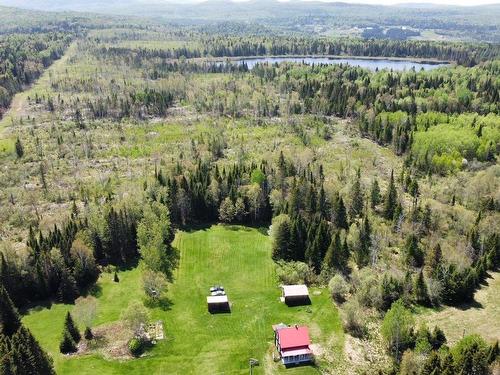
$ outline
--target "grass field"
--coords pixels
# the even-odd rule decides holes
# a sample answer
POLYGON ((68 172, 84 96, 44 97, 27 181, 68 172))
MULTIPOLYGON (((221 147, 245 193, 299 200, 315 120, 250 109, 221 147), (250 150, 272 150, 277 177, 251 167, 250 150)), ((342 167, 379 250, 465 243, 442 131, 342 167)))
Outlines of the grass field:
POLYGON ((474 303, 456 307, 444 307, 438 310, 432 309, 423 309, 418 318, 430 327, 437 325, 445 332, 449 344, 453 344, 462 338, 464 334, 479 334, 487 340, 492 343, 500 339, 500 308, 499 304, 500 288, 500 272, 490 272, 491 277, 487 279, 487 285, 482 286, 474 295, 474 303))
MULTIPOLYGON (((65 312, 73 307, 66 305, 54 305, 49 309, 40 309, 25 316, 24 322, 54 359, 59 374, 200 374, 248 374, 248 360, 252 357, 259 359, 261 364, 253 373, 316 374, 326 360, 333 366, 342 360, 344 338, 338 313, 326 290, 313 289, 311 306, 290 308, 279 302, 280 291, 277 285, 274 265, 270 256, 270 240, 264 230, 234 226, 215 226, 202 230, 178 233, 174 244, 180 251, 181 257, 175 280, 168 293, 173 305, 169 311, 152 310, 153 319, 163 319, 166 339, 153 348, 145 358, 120 362, 105 359, 97 355, 74 357, 65 357, 57 353, 65 312), (287 369, 271 360, 273 334, 271 325, 280 322, 291 324, 304 323, 309 325, 313 343, 320 345, 325 354, 318 362, 318 368, 309 366, 287 369), (208 289, 213 284, 222 284, 226 289, 233 308, 231 314, 210 315, 206 309, 205 299, 208 289)), ((141 280, 141 267, 133 270, 120 272, 120 283, 114 283, 110 274, 103 274, 99 281, 97 325, 113 322, 119 319, 120 313, 131 301, 142 299, 141 280)))

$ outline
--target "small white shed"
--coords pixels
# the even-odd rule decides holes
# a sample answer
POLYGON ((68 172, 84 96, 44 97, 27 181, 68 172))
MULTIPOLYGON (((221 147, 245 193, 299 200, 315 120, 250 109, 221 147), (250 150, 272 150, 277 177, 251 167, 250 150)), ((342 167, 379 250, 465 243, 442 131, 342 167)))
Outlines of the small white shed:
POLYGON ((309 293, 307 286, 303 284, 297 285, 282 285, 282 301, 289 305, 302 305, 311 303, 309 293))
POLYGON ((208 310, 210 313, 221 312, 228 312, 230 311, 230 307, 228 297, 227 295, 218 295, 216 296, 207 296, 207 300, 208 310))

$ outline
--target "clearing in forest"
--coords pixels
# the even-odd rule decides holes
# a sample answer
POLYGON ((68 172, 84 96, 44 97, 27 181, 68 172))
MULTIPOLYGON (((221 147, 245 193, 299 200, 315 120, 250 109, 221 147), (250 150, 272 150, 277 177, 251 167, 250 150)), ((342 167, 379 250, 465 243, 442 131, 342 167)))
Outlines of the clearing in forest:
MULTIPOLYGON (((318 365, 322 366, 326 357, 335 367, 342 359, 344 337, 339 316, 326 289, 311 289, 312 305, 291 308, 279 302, 280 292, 271 255, 271 241, 264 229, 217 225, 206 229, 187 232, 178 232, 174 243, 180 252, 180 263, 169 291, 171 305, 168 310, 152 309, 151 313, 153 321, 160 319, 164 322, 165 340, 160 341, 144 358, 124 361, 108 360, 99 355, 64 357, 58 351, 65 313, 73 307, 66 305, 57 305, 32 312, 24 318, 24 323, 30 328, 42 345, 54 358, 57 372, 65 374, 120 374, 124 373, 145 374, 248 374, 248 361, 251 357, 259 359, 261 365, 253 370, 255 374, 276 373, 285 371, 284 367, 272 361, 273 337, 272 324, 283 322, 290 324, 307 324, 310 330, 312 342, 322 349, 324 357, 320 358, 318 365), (207 310, 206 297, 208 290, 214 284, 223 285, 231 298, 232 313, 210 315, 207 310)), ((120 313, 129 303, 143 299, 141 275, 143 269, 139 268, 119 273, 120 283, 113 283, 111 274, 103 274, 98 283, 98 309, 96 327, 119 321, 120 313)), ((315 374, 319 372, 318 368, 306 366, 286 370, 286 374, 315 374)))
POLYGON ((420 318, 431 328, 437 325, 444 331, 448 340, 448 344, 453 344, 460 340, 464 335, 475 334, 479 334, 487 340, 492 343, 500 339, 500 296, 500 272, 490 272, 490 278, 486 279, 487 284, 482 286, 474 295, 474 300, 472 303, 455 307, 447 306, 437 309, 424 309, 424 313, 420 318))

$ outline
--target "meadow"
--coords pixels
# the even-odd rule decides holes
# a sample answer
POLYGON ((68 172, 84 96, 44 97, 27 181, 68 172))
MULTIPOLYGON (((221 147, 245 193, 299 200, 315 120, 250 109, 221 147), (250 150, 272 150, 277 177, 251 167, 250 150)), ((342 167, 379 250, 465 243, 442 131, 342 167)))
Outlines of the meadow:
MULTIPOLYGON (((289 324, 307 324, 310 329, 312 343, 318 345, 325 354, 318 358, 317 367, 310 366, 287 369, 286 374, 316 374, 327 363, 331 366, 338 365, 342 359, 344 335, 338 312, 326 289, 312 288, 312 305, 302 307, 288 307, 279 301, 280 292, 273 262, 270 257, 271 243, 265 229, 217 225, 205 229, 177 232, 174 244, 180 252, 180 262, 168 294, 171 304, 166 311, 159 308, 151 309, 152 320, 160 319, 164 321, 165 338, 143 357, 135 360, 119 361, 103 358, 100 354, 65 356, 59 353, 58 349, 65 313, 73 310, 71 305, 54 304, 49 308, 41 308, 30 311, 22 320, 53 358, 57 373, 102 374, 121 374, 127 372, 138 374, 195 374, 199 373, 222 374, 248 374, 248 360, 255 357, 260 363, 253 373, 282 373, 286 368, 272 360, 273 340, 272 324, 283 322, 289 324), (225 287, 232 305, 232 313, 210 315, 207 310, 205 298, 212 284, 221 284, 225 287)), ((98 300, 96 326, 109 324, 119 320, 121 311, 131 302, 143 300, 141 276, 143 268, 138 268, 119 272, 120 282, 114 283, 110 273, 103 273, 98 282, 96 296, 98 300)))

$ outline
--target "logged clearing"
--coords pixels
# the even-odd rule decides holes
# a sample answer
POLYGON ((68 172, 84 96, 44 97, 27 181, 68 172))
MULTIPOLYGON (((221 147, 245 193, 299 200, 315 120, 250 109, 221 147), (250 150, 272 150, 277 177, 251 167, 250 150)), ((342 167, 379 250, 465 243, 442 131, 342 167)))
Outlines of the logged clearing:
POLYGON ((500 272, 490 272, 491 277, 486 280, 487 284, 481 287, 475 294, 473 303, 467 305, 455 307, 444 307, 436 311, 428 310, 421 316, 421 319, 426 322, 429 327, 438 326, 444 330, 449 344, 453 344, 459 340, 465 335, 474 333, 479 334, 488 341, 493 342, 500 339, 500 272))
MULTIPOLYGON (((54 358, 57 372, 63 374, 120 374, 124 373, 143 374, 248 374, 248 358, 258 358, 262 365, 255 369, 254 374, 270 374, 284 372, 284 367, 272 361, 273 337, 272 324, 283 322, 290 324, 309 324, 313 343, 322 348, 323 354, 318 362, 318 367, 306 366, 287 370, 286 374, 317 374, 326 362, 335 367, 342 359, 344 337, 338 313, 326 290, 314 289, 311 306, 290 308, 279 302, 280 293, 275 273, 275 266, 271 258, 271 241, 264 229, 217 225, 206 229, 189 232, 178 232, 174 243, 181 253, 179 266, 169 293, 171 305, 169 310, 151 309, 152 319, 163 319, 166 339, 160 342, 143 358, 135 360, 110 360, 106 353, 69 357, 59 354, 58 347, 66 311, 73 309, 70 305, 54 305, 49 309, 45 308, 34 311, 24 317, 24 323, 30 328, 42 345, 54 358), (225 286, 232 308, 231 314, 210 315, 207 311, 205 299, 209 289, 214 283, 225 286)), ((98 305, 97 328, 119 320, 120 312, 130 303, 142 299, 141 278, 142 266, 132 270, 119 273, 120 283, 113 283, 111 274, 103 274, 98 283, 98 305)))

